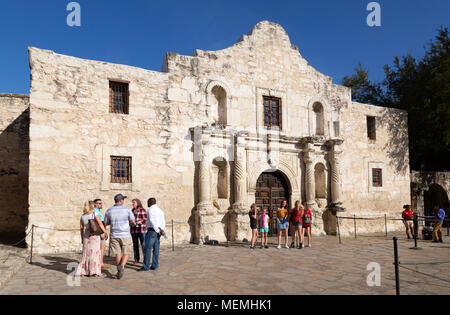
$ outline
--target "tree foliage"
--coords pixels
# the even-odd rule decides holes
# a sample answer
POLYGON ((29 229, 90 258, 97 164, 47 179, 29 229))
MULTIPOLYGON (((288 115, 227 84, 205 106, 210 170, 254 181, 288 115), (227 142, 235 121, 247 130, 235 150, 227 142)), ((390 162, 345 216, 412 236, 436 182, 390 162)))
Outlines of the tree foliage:
POLYGON ((352 76, 343 77, 342 84, 352 89, 352 96, 354 101, 387 107, 399 108, 408 111, 409 138, 411 169, 436 171, 450 169, 450 55, 449 46, 450 42, 448 28, 441 27, 436 37, 426 47, 426 51, 422 59, 418 60, 409 54, 402 57, 395 57, 393 64, 384 66, 385 79, 381 82, 370 82, 368 72, 360 63, 352 76))

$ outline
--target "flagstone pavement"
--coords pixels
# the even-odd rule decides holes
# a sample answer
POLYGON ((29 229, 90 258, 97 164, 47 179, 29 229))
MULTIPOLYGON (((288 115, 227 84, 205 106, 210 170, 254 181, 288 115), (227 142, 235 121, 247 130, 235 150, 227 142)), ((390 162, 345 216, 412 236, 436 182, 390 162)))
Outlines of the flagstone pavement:
MULTIPOLYGON (((371 237, 358 236, 358 240, 345 237, 340 245, 336 237, 315 237, 311 248, 297 249, 277 249, 274 243, 276 239, 271 239, 270 248, 250 250, 248 244, 231 244, 227 246, 185 245, 176 247, 174 252, 169 248, 162 248, 160 255, 160 267, 157 271, 137 272, 142 264, 135 265, 130 261, 121 280, 115 279, 116 269, 113 265, 104 273, 108 275, 105 279, 81 278, 79 286, 73 284, 74 278, 69 275, 75 269, 69 269, 80 260, 81 254, 52 254, 33 257, 33 264, 25 264, 0 290, 0 295, 23 294, 145 294, 155 295, 162 294, 187 295, 275 295, 324 294, 328 295, 343 294, 395 294, 395 280, 392 235, 387 238, 379 235, 371 237), (372 262, 378 263, 380 267, 380 286, 369 286, 366 281, 373 269, 367 270, 367 265, 372 262)), ((432 243, 428 241, 419 241, 420 250, 409 249, 415 244, 399 234, 399 249, 401 294, 450 294, 450 237, 444 237, 444 243, 432 243)), ((108 263, 113 263, 112 259, 107 259, 108 263)))

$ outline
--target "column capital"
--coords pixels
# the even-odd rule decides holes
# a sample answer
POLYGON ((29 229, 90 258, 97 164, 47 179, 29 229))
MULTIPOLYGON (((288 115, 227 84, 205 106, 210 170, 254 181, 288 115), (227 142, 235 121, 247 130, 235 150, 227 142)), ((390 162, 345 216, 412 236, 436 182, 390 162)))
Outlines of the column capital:
POLYGON ((325 143, 330 147, 331 147, 335 148, 343 144, 344 140, 340 138, 332 138, 334 139, 330 139, 325 143))

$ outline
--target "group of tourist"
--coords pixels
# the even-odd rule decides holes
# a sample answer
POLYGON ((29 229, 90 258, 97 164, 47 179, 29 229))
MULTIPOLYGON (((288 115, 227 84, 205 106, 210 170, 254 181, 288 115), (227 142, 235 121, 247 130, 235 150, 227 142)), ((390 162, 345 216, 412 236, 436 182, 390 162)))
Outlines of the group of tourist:
MULTIPOLYGON (((295 248, 295 238, 298 234, 299 243, 298 248, 303 249, 305 232, 308 239, 307 247, 311 247, 311 233, 312 215, 310 209, 302 205, 300 201, 296 201, 294 208, 289 211, 287 201, 283 200, 276 212, 276 218, 278 234, 278 250, 282 247, 281 243, 283 231, 284 232, 285 242, 285 248, 295 248), (290 247, 288 244, 288 231, 290 228, 292 241, 290 247)), ((268 234, 270 226, 270 219, 267 207, 263 207, 262 210, 254 204, 252 204, 249 214, 250 220, 250 227, 252 230, 251 250, 255 248, 255 244, 258 238, 258 230, 261 234, 261 248, 268 248, 268 234)))
POLYGON ((163 212, 157 205, 155 197, 148 199, 147 204, 149 208, 145 210, 140 199, 132 199, 132 210, 124 205, 124 201, 127 197, 119 194, 114 197, 114 206, 108 209, 103 217, 102 211, 103 203, 101 199, 96 199, 85 203, 80 222, 81 241, 83 245, 83 255, 76 272, 76 276, 106 277, 101 270, 110 268, 103 261, 104 252, 108 238, 110 238, 110 248, 115 255, 115 261, 117 269, 116 279, 122 279, 124 272, 125 266, 128 261, 132 246, 134 251, 134 264, 138 264, 140 260, 140 248, 144 256, 142 267, 139 271, 157 270, 159 265, 160 236, 165 236, 165 220, 163 212), (111 225, 110 236, 106 230, 107 225, 111 225))

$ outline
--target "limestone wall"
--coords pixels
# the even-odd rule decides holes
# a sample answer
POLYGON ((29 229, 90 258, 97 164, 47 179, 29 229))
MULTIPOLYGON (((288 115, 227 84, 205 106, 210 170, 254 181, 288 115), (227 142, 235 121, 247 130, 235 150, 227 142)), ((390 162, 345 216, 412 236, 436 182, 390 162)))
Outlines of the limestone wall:
POLYGON ((29 98, 27 95, 7 94, 0 94, 0 201, 0 234, 13 235, 4 237, 9 240, 15 239, 24 233, 28 222, 28 179, 29 157, 29 98))
MULTIPOLYGON (((399 110, 374 106, 353 102, 350 108, 343 111, 342 115, 343 127, 343 137, 345 141, 342 146, 342 194, 344 206, 348 211, 340 215, 351 216, 384 216, 400 218, 403 210, 402 206, 410 203, 410 185, 409 152, 407 128, 407 112, 399 110), (372 187, 371 168, 382 168, 383 187, 372 187), (376 117, 376 140, 369 140, 367 133, 367 116, 376 117)), ((384 218, 378 221, 368 221, 359 223, 361 232, 384 232, 384 218)), ((353 233, 353 222, 346 219, 342 233, 353 233)), ((401 229, 404 225, 400 222, 389 221, 389 230, 401 229)))
MULTIPOLYGON (((63 229, 78 229, 83 203, 98 197, 104 200, 105 209, 113 205, 113 196, 118 193, 129 196, 125 204, 131 208, 131 199, 139 198, 145 206, 148 198, 154 196, 166 215, 166 220, 176 219, 175 238, 177 242, 191 241, 191 212, 194 205, 194 169, 191 148, 192 142, 183 145, 184 138, 190 137, 188 126, 194 119, 196 112, 167 103, 168 75, 132 67, 85 60, 56 54, 50 51, 30 48, 31 85, 30 106, 32 123, 30 130, 30 223, 43 227, 63 229), (129 81, 130 100, 129 115, 109 113, 109 79, 129 81), (110 155, 132 156, 133 184, 110 184, 110 155)), ((42 251, 55 251, 76 250, 80 248, 79 232, 70 233, 39 229, 34 244, 42 251)))
POLYGON ((207 106, 214 103, 211 99, 211 89, 217 85, 223 87, 227 94, 228 124, 250 130, 264 131, 262 96, 274 96, 282 99, 282 135, 297 136, 307 136, 313 132, 312 106, 317 100, 323 104, 325 112, 325 135, 333 137, 332 121, 333 111, 338 107, 347 107, 351 101, 350 89, 333 84, 331 78, 316 71, 301 55, 297 47, 291 44, 289 37, 280 25, 263 20, 253 28, 248 35, 244 35, 236 44, 226 49, 215 51, 196 50, 193 57, 169 53, 165 57, 163 69, 170 74, 171 86, 168 92, 169 101, 176 103, 185 103, 197 106, 209 113, 205 122, 214 123, 217 112, 216 106, 207 106))

